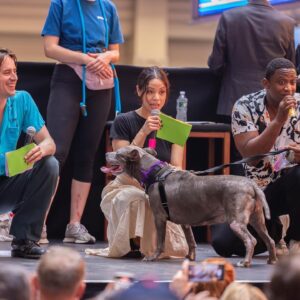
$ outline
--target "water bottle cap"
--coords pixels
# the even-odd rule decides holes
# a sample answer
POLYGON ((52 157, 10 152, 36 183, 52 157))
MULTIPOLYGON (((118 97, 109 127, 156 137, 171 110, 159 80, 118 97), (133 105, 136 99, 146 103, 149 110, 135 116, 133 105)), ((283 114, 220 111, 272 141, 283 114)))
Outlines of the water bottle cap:
POLYGON ((180 91, 180 95, 185 95, 185 91, 180 91))

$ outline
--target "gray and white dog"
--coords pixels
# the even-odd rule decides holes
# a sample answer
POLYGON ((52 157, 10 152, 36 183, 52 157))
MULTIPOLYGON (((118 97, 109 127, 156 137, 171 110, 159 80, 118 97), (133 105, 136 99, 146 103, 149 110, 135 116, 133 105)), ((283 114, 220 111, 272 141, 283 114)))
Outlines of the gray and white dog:
POLYGON ((256 241, 247 228, 247 224, 251 224, 266 245, 269 252, 268 264, 274 264, 276 260, 275 244, 269 235, 265 224, 264 211, 266 218, 270 218, 270 211, 264 194, 253 181, 245 177, 229 175, 197 176, 188 171, 180 170, 160 161, 154 155, 155 151, 151 149, 143 149, 131 145, 119 149, 115 152, 106 152, 106 161, 110 164, 111 168, 106 168, 106 172, 110 172, 115 175, 125 172, 145 185, 149 196, 150 206, 153 211, 157 233, 157 248, 153 256, 144 258, 150 261, 158 259, 164 248, 166 225, 168 219, 173 222, 181 225, 189 247, 188 259, 195 260, 195 251, 196 245, 192 231, 191 226, 207 225, 228 222, 232 230, 244 243, 246 250, 245 259, 237 264, 244 267, 250 267, 256 241))

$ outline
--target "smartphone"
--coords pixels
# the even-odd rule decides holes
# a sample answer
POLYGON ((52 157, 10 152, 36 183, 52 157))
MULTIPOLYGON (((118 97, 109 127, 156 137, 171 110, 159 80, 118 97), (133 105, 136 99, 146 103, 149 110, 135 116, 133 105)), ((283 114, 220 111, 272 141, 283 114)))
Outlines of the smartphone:
POLYGON ((194 282, 207 282, 223 280, 224 278, 224 265, 220 264, 206 263, 193 263, 193 262, 189 264, 189 281, 194 282))

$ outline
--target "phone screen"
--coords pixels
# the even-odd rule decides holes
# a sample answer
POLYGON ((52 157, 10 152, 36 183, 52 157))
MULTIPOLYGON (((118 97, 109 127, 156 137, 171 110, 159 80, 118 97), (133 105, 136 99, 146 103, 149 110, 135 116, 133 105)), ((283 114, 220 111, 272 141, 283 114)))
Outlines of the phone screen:
POLYGON ((189 265, 189 281, 196 282, 207 282, 223 280, 224 278, 224 265, 220 264, 203 263, 197 264, 193 264, 193 263, 189 265))

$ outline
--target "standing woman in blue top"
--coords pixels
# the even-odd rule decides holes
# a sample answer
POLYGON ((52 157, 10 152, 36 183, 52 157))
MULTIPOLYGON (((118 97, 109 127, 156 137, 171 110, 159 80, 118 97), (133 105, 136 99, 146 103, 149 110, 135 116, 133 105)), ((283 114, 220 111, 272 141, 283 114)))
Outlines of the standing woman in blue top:
POLYGON ((110 0, 51 0, 49 11, 42 33, 44 40, 44 47, 45 55, 58 61, 52 77, 50 97, 47 112, 47 124, 50 132, 57 146, 56 157, 62 167, 68 155, 71 143, 74 150, 73 161, 73 173, 71 189, 71 205, 70 220, 66 230, 64 242, 85 243, 95 243, 95 238, 89 234, 84 226, 80 223, 90 189, 93 172, 93 167, 96 153, 110 109, 111 104, 113 81, 113 72, 110 64, 119 61, 119 44, 124 42, 115 5, 110 0))

